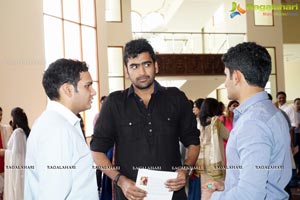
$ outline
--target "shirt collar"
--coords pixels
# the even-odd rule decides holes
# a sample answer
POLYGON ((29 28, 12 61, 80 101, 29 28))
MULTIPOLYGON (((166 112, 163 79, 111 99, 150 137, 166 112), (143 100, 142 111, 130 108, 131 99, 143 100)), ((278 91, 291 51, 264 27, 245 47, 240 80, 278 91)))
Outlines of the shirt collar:
POLYGON ((62 104, 56 101, 49 100, 47 107, 47 110, 52 110, 58 113, 64 117, 70 124, 74 126, 78 123, 80 123, 80 119, 72 112, 66 107, 62 104))
MULTIPOLYGON (((154 81, 154 90, 152 94, 155 94, 159 91, 163 90, 163 88, 155 79, 154 81)), ((128 97, 133 94, 134 94, 134 88, 132 84, 131 85, 129 88, 127 96, 128 97)))
POLYGON ((250 97, 236 108, 235 108, 233 112, 234 112, 234 122, 236 122, 241 115, 246 112, 249 108, 255 104, 260 101, 267 100, 269 99, 267 93, 268 92, 262 91, 255 94, 250 97))
POLYGON ((279 106, 280 110, 281 109, 288 105, 286 101, 284 104, 280 105, 279 106))

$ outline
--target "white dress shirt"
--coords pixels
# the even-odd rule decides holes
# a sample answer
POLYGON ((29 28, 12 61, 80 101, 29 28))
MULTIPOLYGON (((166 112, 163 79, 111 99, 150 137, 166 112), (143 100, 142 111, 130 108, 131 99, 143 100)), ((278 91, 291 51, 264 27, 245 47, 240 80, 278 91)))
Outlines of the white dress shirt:
POLYGON ((286 104, 284 104, 278 107, 282 110, 287 114, 291 122, 291 126, 294 127, 296 127, 297 129, 298 125, 298 117, 296 109, 292 104, 284 103, 286 104))
POLYGON ((54 101, 49 101, 47 108, 37 120, 34 125, 27 141, 26 164, 27 168, 25 174, 25 199, 36 200, 84 200, 94 200, 98 199, 95 168, 93 170, 93 160, 89 149, 86 143, 80 128, 80 119, 73 113, 63 105, 54 101))

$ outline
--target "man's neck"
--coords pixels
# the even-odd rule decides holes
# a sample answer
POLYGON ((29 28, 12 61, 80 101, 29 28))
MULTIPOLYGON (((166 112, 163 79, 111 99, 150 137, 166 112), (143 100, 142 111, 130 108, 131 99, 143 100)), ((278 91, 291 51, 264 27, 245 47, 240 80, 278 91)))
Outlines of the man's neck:
POLYGON ((139 89, 135 87, 134 86, 134 90, 135 94, 139 96, 143 101, 147 108, 149 103, 149 102, 151 98, 151 96, 154 91, 154 84, 152 84, 149 88, 145 89, 139 89))
POLYGON ((242 90, 241 91, 240 98, 238 100, 240 104, 241 104, 249 98, 257 93, 264 91, 264 88, 262 88, 254 86, 250 86, 242 90))

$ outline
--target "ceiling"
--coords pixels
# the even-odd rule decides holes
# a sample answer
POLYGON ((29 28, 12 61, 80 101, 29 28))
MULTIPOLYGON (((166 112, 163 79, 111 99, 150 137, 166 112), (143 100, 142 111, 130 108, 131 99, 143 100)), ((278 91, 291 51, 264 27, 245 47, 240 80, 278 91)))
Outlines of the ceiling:
MULTIPOLYGON (((153 31, 170 32, 174 32, 178 31, 185 32, 200 32, 201 28, 204 27, 207 22, 213 15, 217 9, 222 4, 222 0, 142 0, 131 0, 132 11, 138 13, 142 18, 153 12, 158 12, 163 16, 165 21, 163 25, 153 31), (186 19, 189 19, 188 24, 186 19), (180 30, 177 28, 180 27, 180 30)), ((284 56, 284 62, 289 62, 300 61, 300 44, 283 44, 284 56)))

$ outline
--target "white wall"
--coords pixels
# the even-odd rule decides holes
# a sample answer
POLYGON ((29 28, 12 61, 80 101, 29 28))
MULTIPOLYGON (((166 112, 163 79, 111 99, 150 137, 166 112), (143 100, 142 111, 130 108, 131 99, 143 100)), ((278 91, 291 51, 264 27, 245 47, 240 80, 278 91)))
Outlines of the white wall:
POLYGON ((4 117, 1 123, 7 123, 10 119, 10 113, 11 109, 17 106, 22 107, 28 116, 30 125, 31 125, 35 119, 42 111, 46 104, 46 97, 43 90, 41 80, 45 64, 43 37, 43 23, 42 0, 28 0, 24 1, 18 0, 10 0, 8 1, 1 1, 0 12, 0 22, 1 26, 0 37, 0 92, 1 92, 0 105, 4 111, 4 117))
POLYGON ((293 62, 285 63, 285 81, 286 89, 285 91, 287 95, 287 100, 291 100, 292 102, 295 98, 299 98, 300 96, 300 61, 297 61, 293 62))

